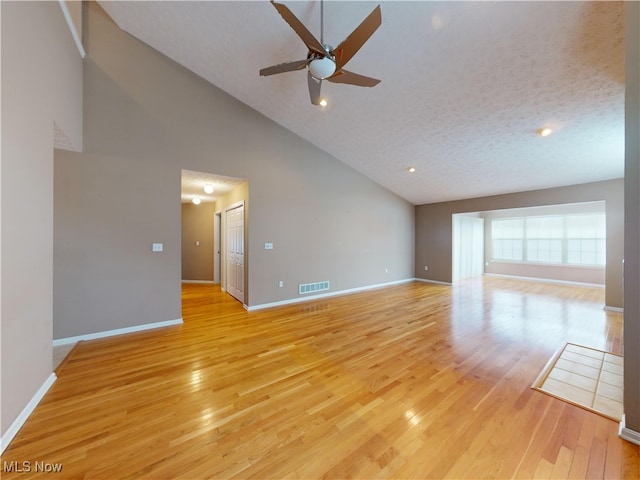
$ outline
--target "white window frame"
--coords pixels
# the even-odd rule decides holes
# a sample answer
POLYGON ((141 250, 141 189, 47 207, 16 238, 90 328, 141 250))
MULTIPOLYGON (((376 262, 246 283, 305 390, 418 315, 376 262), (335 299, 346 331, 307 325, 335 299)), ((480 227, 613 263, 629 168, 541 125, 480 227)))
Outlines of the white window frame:
POLYGON ((602 268, 606 267, 606 218, 604 212, 593 212, 591 213, 495 218, 491 220, 490 234, 491 255, 492 261, 579 267, 602 268), (548 252, 547 259, 540 260, 541 256, 530 253, 531 242, 549 242, 548 249, 541 252, 548 252), (496 242, 504 243, 511 242, 511 251, 521 253, 521 255, 502 255, 497 252, 496 242), (577 241, 594 247, 591 249, 577 250, 570 249, 570 245, 577 241), (499 222, 505 222, 506 234, 499 231, 499 222), (581 231, 580 221, 592 216, 592 222, 585 222, 581 231), (538 231, 534 233, 531 225, 537 221, 539 222, 538 231), (513 228, 519 223, 521 227, 521 232, 514 232, 513 228), (594 262, 582 261, 583 258, 594 259, 594 262), (560 241, 560 256, 558 257, 558 243, 560 241), (581 233, 585 231, 588 233, 576 236, 576 232, 581 233), (559 222, 561 226, 561 234, 558 230, 559 222), (548 225, 556 223, 555 227, 548 225), (575 260, 577 254, 579 261, 575 260), (519 242, 520 246, 514 246, 519 242))

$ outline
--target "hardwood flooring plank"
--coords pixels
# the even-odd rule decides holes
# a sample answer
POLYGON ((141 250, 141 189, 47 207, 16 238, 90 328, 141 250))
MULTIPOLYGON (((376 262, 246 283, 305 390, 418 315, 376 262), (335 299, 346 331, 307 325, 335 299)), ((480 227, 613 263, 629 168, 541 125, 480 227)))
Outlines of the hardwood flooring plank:
MULTIPOLYGON (((638 478, 640 448, 617 438, 617 423, 529 388, 552 354, 567 342, 621 354, 623 349, 621 313, 604 311, 602 288, 563 286, 487 277, 446 286, 418 282, 250 313, 215 285, 187 284, 183 285, 183 325, 80 343, 59 371, 59 378, 2 456, 2 479, 21 478, 21 473, 7 469, 14 462, 41 460, 64 465, 59 478, 123 479, 286 478, 448 478, 452 479, 509 478, 638 478)), ((49 474, 31 472, 29 478, 51 478, 49 474)))

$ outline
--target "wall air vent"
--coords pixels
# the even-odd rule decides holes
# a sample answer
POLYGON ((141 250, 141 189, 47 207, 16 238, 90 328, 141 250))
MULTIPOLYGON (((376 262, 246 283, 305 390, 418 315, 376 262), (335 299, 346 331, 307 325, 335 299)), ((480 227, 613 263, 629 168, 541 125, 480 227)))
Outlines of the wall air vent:
POLYGON ((304 284, 299 284, 299 294, 306 294, 320 292, 329 290, 330 286, 329 285, 329 281, 322 281, 324 282, 319 282, 304 284))

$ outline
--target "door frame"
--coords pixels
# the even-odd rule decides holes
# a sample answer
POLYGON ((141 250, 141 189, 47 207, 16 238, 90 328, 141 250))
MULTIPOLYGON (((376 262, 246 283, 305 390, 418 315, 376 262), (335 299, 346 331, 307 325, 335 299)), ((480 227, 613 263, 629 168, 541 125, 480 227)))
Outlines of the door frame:
POLYGON ((222 211, 215 211, 213 219, 213 282, 216 284, 221 284, 221 252, 222 246, 221 241, 222 211))

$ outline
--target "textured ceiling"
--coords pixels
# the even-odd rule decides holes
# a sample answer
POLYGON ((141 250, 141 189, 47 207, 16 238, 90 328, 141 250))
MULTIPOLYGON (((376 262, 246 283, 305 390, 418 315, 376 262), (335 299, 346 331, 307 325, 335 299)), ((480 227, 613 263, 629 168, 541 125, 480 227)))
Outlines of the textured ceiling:
POLYGON ((245 180, 234 178, 182 169, 181 194, 181 203, 189 203, 197 196, 203 203, 214 202, 231 191, 235 187, 244 182, 245 180), (203 190, 206 184, 211 185, 214 189, 213 193, 208 194, 203 190))
MULTIPOLYGON (((330 103, 325 109, 310 104, 304 70, 261 78, 257 71, 266 66, 306 58, 307 48, 268 2, 130 2, 100 2, 120 27, 215 85, 414 204, 420 204, 588 182, 622 177, 624 168, 624 51, 623 8, 621 2, 381 2, 383 24, 349 63, 348 70, 383 80, 378 86, 366 88, 324 82, 322 88, 330 103), (555 128, 555 133, 545 139, 535 135, 536 129, 545 126, 555 128), (406 172, 409 165, 418 169, 413 175, 406 172)), ((336 47, 379 2, 326 1, 324 5, 324 41, 336 47)), ((320 2, 284 2, 318 38, 320 27, 320 2)))

